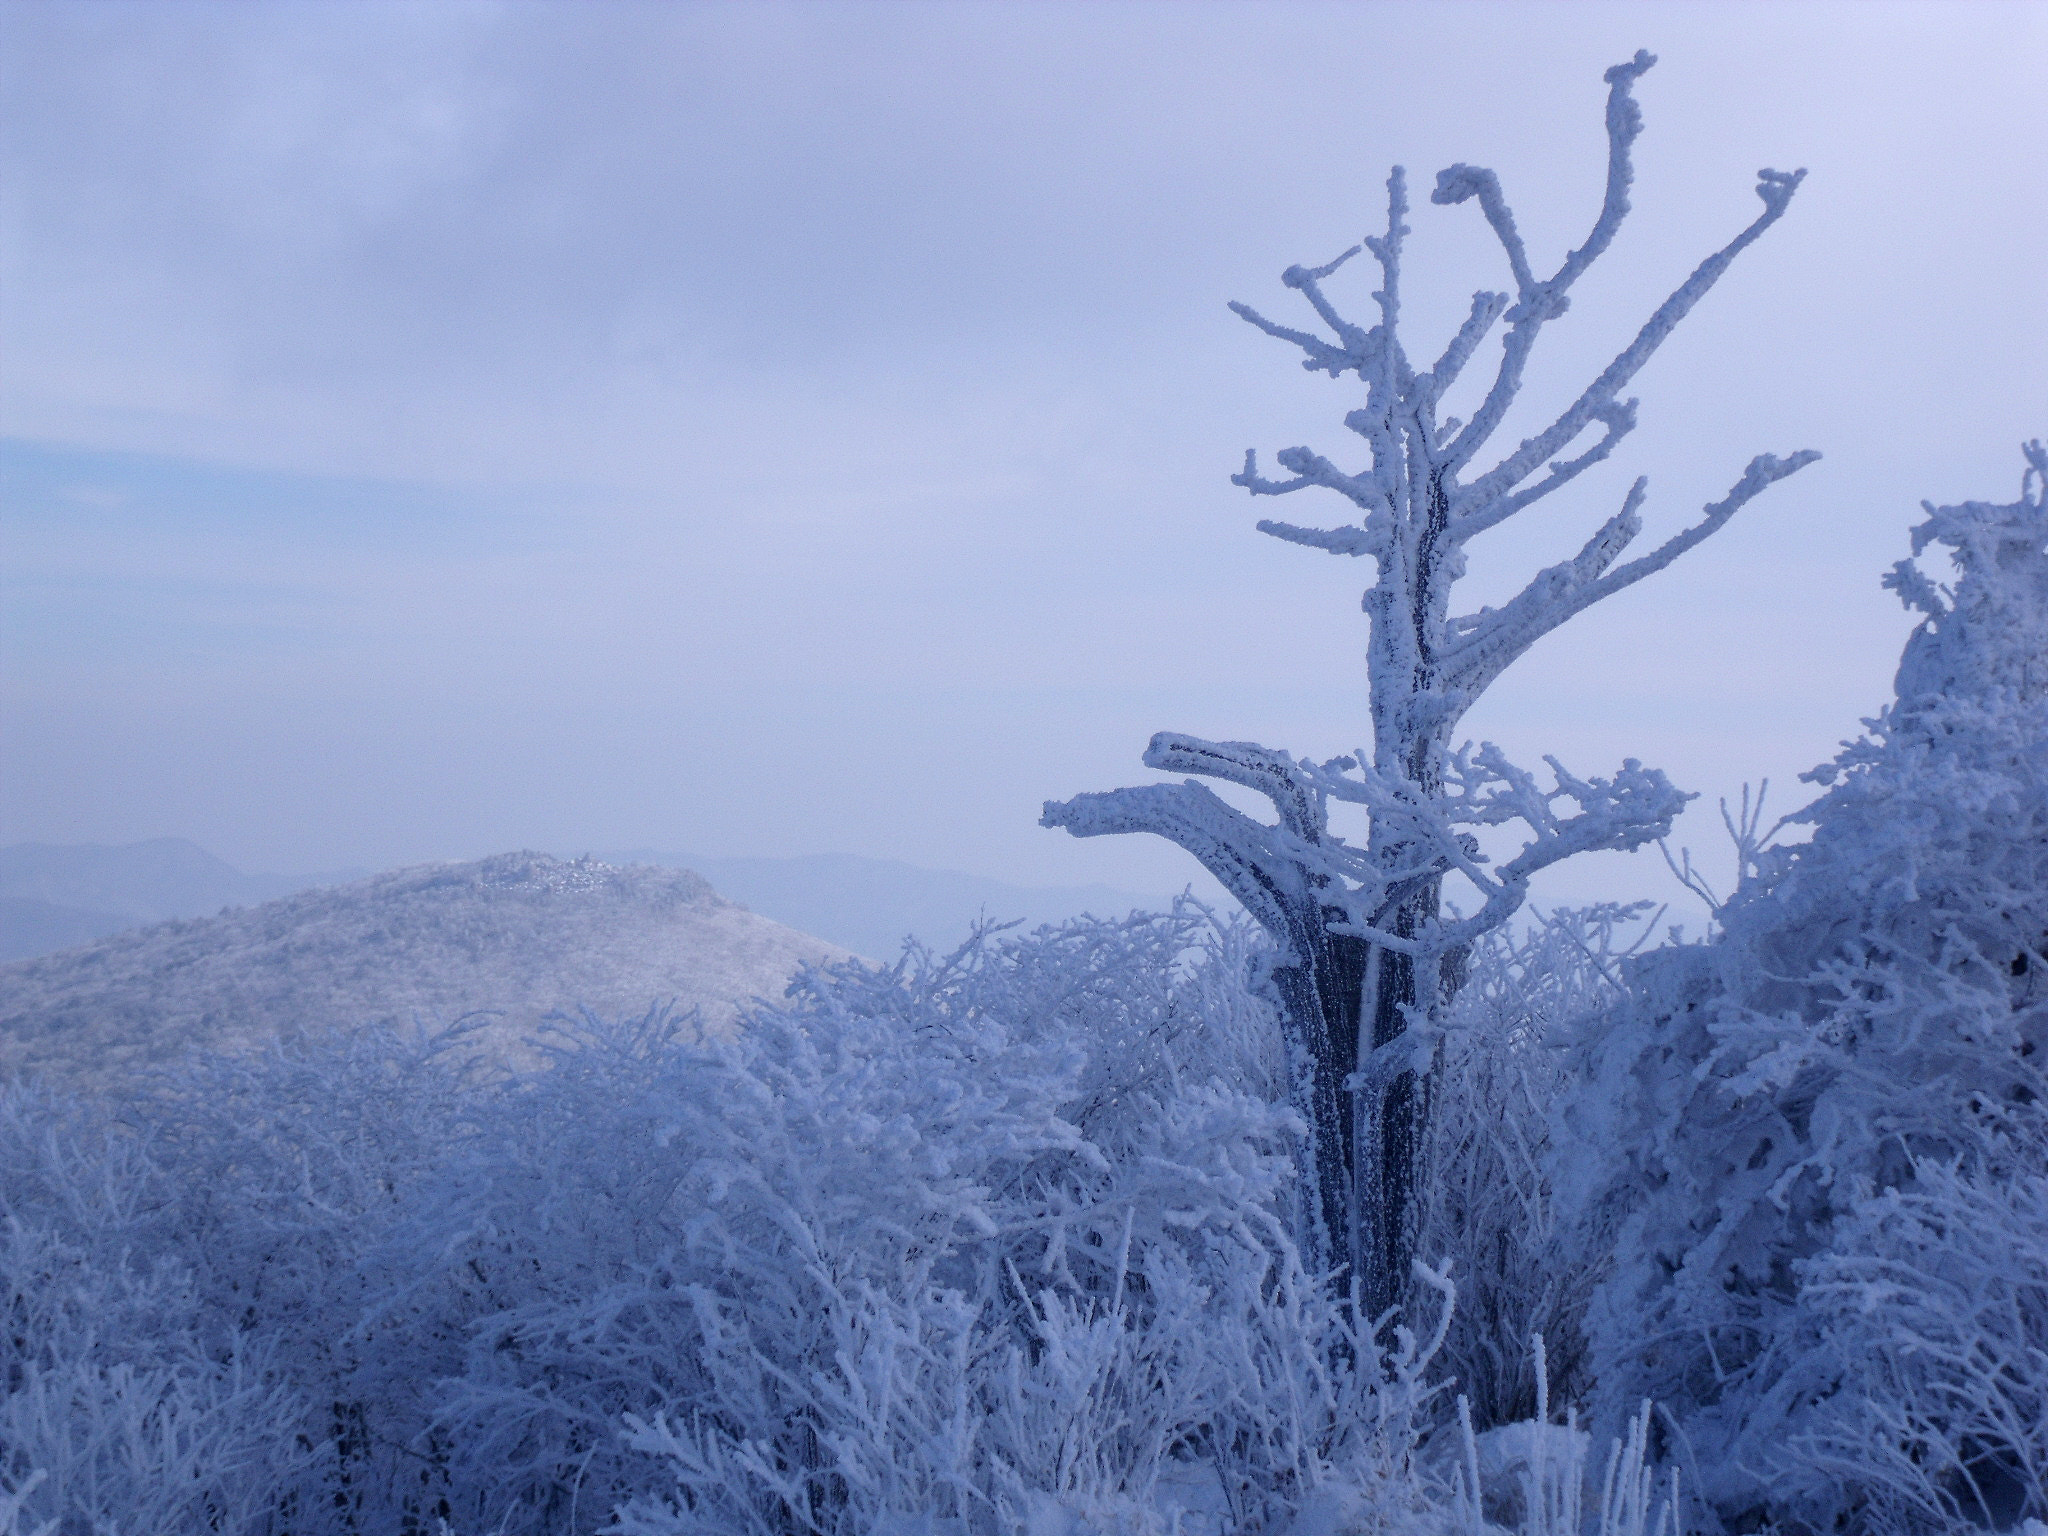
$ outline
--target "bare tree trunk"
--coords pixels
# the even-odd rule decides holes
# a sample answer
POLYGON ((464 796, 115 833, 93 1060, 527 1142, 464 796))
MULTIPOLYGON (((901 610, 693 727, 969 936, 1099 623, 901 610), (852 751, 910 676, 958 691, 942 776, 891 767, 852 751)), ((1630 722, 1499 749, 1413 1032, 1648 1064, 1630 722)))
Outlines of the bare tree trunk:
POLYGON ((1296 949, 1308 955, 1307 965, 1275 966, 1271 975, 1290 1033, 1307 1058, 1306 1109, 1311 1123, 1318 1217, 1325 1264, 1357 1264, 1352 1218, 1356 1177, 1355 1115, 1345 1083, 1357 1067, 1369 946, 1363 939, 1329 932, 1325 915, 1319 911, 1308 922, 1296 949))
MULTIPOLYGON (((1410 1065, 1382 1080, 1362 1072, 1354 1096, 1357 1210, 1353 1223, 1361 1297, 1369 1317, 1378 1318, 1399 1301, 1413 1258, 1418 1200, 1417 1180, 1428 1098, 1426 1076, 1410 1065)), ((1374 948, 1365 981, 1364 1010, 1371 1023, 1366 1055, 1393 1044, 1409 1027, 1410 1011, 1419 1003, 1412 957, 1390 949, 1374 948)))
MULTIPOLYGON (((1327 914, 1308 933, 1291 936, 1311 963, 1273 968, 1272 979, 1292 1039, 1305 1058, 1305 1108, 1313 1129, 1315 1211, 1324 1262, 1349 1266, 1369 1316, 1377 1318, 1400 1300, 1413 1259, 1422 1193, 1416 1182, 1429 1105, 1428 1073, 1410 1065, 1378 1081, 1365 1072, 1373 1053, 1406 1034, 1419 999, 1413 959, 1358 937, 1329 931, 1327 914)), ((1419 928, 1423 917, 1418 909, 1402 915, 1404 927, 1419 928)))

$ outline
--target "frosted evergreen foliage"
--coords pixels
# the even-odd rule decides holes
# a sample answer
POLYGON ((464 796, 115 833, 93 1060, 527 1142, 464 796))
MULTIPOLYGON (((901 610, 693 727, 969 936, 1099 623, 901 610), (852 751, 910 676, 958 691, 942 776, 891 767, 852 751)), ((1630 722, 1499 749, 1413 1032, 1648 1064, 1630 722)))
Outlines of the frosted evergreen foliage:
POLYGON ((1913 550, 1946 549, 1955 574, 1946 586, 1906 561, 1886 581, 1923 619, 1903 653, 1895 701, 1832 763, 1809 776, 1828 790, 1796 819, 1813 827, 1809 843, 1758 852, 1713 944, 1657 952, 1636 965, 1632 1002, 1610 1014, 1588 1044, 1589 1083, 1569 1116, 1573 1141, 1610 1157, 1582 1191, 1583 1208, 1614 1231, 1615 1268, 1588 1315, 1610 1413, 1646 1393, 1676 1410, 1724 1511, 1760 1504, 1822 1527, 1843 1520, 1882 1530, 2048 1518, 2048 1296, 2042 1264, 2048 1245, 2048 741, 2048 451, 2033 443, 2019 501, 1928 509, 1913 550))
POLYGON ((1685 800, 1660 773, 1628 760, 1610 777, 1578 777, 1550 759, 1548 778, 1514 765, 1493 745, 1456 745, 1458 724, 1485 689, 1538 640, 1584 608, 1656 572, 1719 529, 1756 495, 1816 457, 1761 455, 1695 523, 1635 559, 1621 558, 1642 529, 1642 478, 1576 553, 1539 572, 1508 602, 1459 614, 1451 601, 1473 541, 1603 463, 1636 424, 1637 402, 1624 393, 1642 367, 1741 253, 1784 213, 1804 173, 1759 172, 1760 214, 1676 288, 1622 351, 1542 428, 1504 452, 1493 440, 1521 393, 1528 361, 1545 328, 1567 312, 1572 289, 1614 240, 1626 216, 1641 114, 1631 93, 1654 59, 1644 52, 1608 71, 1606 194, 1584 242, 1547 272, 1535 267, 1494 172, 1461 163, 1438 174, 1432 203, 1476 203, 1504 255, 1513 290, 1474 294, 1467 320, 1427 366, 1412 359, 1400 331, 1409 192, 1401 169, 1389 178, 1386 228, 1323 266, 1288 268, 1282 281, 1304 299, 1323 330, 1297 330, 1236 304, 1244 320, 1302 352, 1304 368, 1350 382, 1360 402, 1343 420, 1364 446, 1365 466, 1352 470, 1306 446, 1281 450, 1274 480, 1249 452, 1236 482, 1257 497, 1330 492, 1348 520, 1327 528, 1263 520, 1260 531, 1298 545, 1371 561, 1375 575, 1365 594, 1370 746, 1321 763, 1251 744, 1158 734, 1143 757, 1148 767, 1197 777, 1048 803, 1043 821, 1081 836, 1144 831, 1168 837, 1198 857, 1275 939, 1272 986, 1304 1070, 1304 1100, 1316 1140, 1318 1215, 1332 1262, 1350 1264, 1376 1305, 1394 1301, 1414 1247, 1417 1173, 1435 1034, 1464 949, 1516 912, 1535 873, 1580 851, 1633 848, 1665 835, 1685 800), (1363 250, 1379 270, 1369 323, 1346 317, 1329 284, 1363 250), (1499 358, 1465 421, 1446 414, 1446 401, 1499 326, 1499 358), (1242 785, 1272 801, 1272 823, 1237 812, 1198 779, 1242 785), (1360 810, 1371 828, 1360 844, 1332 830, 1331 804, 1360 810), (1479 836, 1501 828, 1523 845, 1497 862, 1481 855, 1479 836), (1463 912, 1446 911, 1448 881, 1463 912))

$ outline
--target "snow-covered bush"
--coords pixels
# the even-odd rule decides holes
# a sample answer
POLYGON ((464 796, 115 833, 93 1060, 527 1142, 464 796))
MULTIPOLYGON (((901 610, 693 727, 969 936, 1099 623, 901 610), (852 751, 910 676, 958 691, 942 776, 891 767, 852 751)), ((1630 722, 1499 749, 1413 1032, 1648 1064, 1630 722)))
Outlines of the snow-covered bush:
POLYGON ((166 1194, 132 1140, 50 1100, 17 1089, 0 1097, 0 1169, 6 1169, 6 1199, 0 1203, 0 1506, 10 1532, 253 1531, 299 1494, 311 1459, 306 1403, 282 1382, 267 1339, 207 1314, 185 1257, 151 1216, 166 1194))
MULTIPOLYGON (((587 1115, 551 1102, 593 1066, 587 1045, 529 1088, 533 1109, 506 1122, 522 1140, 479 1161, 484 1188, 459 1197, 476 1233, 454 1256, 494 1294, 441 1413, 458 1485, 482 1486, 488 1466, 531 1468, 526 1503, 582 1480, 583 1508, 620 1513, 624 1531, 865 1531, 933 1522, 966 1532, 1069 1519, 1144 1528, 1193 1470, 1206 1498, 1257 1524, 1334 1483, 1381 1477, 1401 1496, 1422 1393, 1414 1361, 1405 1380, 1384 1384, 1369 1346, 1350 1338, 1351 1370, 1328 1364, 1345 1319, 1302 1268, 1288 1230, 1300 1125, 1282 1098, 1236 1085, 1282 1086, 1261 1006, 1243 985, 1242 937, 1209 931, 1214 951, 1190 967, 1185 952, 1203 926, 1189 917, 1073 927, 1036 938, 809 979, 786 1007, 757 1014, 735 1044, 667 1056, 633 1103, 633 1190, 578 1189, 556 1150, 587 1115)), ((514 1513, 504 1502, 463 1512, 494 1527, 514 1513)))
POLYGON ((1828 1341, 1830 1364, 1842 1374, 1812 1406, 1795 1447, 1799 1479, 1867 1503, 1880 1526, 1939 1528, 1964 1522, 2007 1528, 2026 1511, 2048 1510, 2048 1124, 2032 1128, 2033 1157, 2001 1178, 1972 1177, 1956 1164, 1921 1163, 1909 1188, 1891 1190, 1854 1210, 1832 1243, 1804 1272, 1800 1298, 1815 1332, 1828 1341))
POLYGON ((1553 1163, 1572 1152, 1555 1144, 1554 1110, 1570 1085, 1569 1032, 1575 1021, 1613 1006, 1621 996, 1619 965, 1655 928, 1647 924, 1631 943, 1623 939, 1642 914, 1631 907, 1554 910, 1523 927, 1498 929, 1477 943, 1466 961, 1466 976, 1447 1015, 1424 1160, 1426 1200, 1418 1242, 1419 1251, 1457 1276, 1458 1306, 1439 1361, 1482 1430, 1527 1420, 1536 1413, 1539 1396, 1554 1389, 1559 1401, 1572 1401, 1586 1389, 1583 1314, 1603 1256, 1597 1242, 1555 1198, 1553 1163), (1539 1381, 1531 1336, 1547 1339, 1547 1386, 1539 1381))
POLYGON ((1682 1518, 1679 1477, 1674 1468, 1662 1486, 1651 1453, 1653 1409, 1647 1402, 1628 1420, 1620 1436, 1609 1441, 1603 1462, 1594 1459, 1592 1435, 1579 1426, 1575 1408, 1567 1408, 1562 1423, 1552 1414, 1545 1339, 1539 1334, 1532 1336, 1529 1358, 1534 1397, 1532 1416, 1476 1433, 1467 1399, 1458 1398, 1459 1485, 1472 1536, 1486 1536, 1489 1531, 1514 1531, 1523 1536, 1677 1536, 1682 1518))
POLYGON ((11 1343, 0 1408, 16 1525, 237 1532, 547 1531, 813 1531, 1265 1528, 1297 1516, 1392 1529, 1427 1525, 1444 1501, 1414 1460, 1436 1393, 1425 1379, 1443 1336, 1400 1335, 1390 1352, 1300 1255, 1302 1135, 1267 1004, 1250 987, 1249 933, 1187 909, 1173 916, 982 939, 959 954, 814 975, 721 1044, 658 1012, 635 1024, 564 1023, 545 1070, 492 1077, 476 1070, 462 1026, 426 1036, 380 1031, 288 1041, 260 1058, 208 1061, 97 1116, 12 1089, 0 1183, 11 1343))
POLYGON ((1986 1518, 1993 1495, 2041 1517, 2039 1258, 2048 1248, 2041 1196, 2048 995, 2048 452, 2033 444, 2019 501, 1930 509, 1913 546, 1946 545, 1958 571, 1950 591, 1903 562, 1886 582, 1926 616, 1905 649, 1895 702, 1815 780, 1832 787, 1799 817, 1814 828, 1809 843, 1763 853, 1721 916, 1715 943, 1659 951, 1636 964, 1632 1001, 1609 1014, 1587 1044, 1589 1079, 1569 1118, 1574 1136, 1612 1158, 1583 1183, 1581 1209, 1614 1232, 1615 1268, 1588 1313, 1596 1370, 1610 1417, 1646 1394, 1673 1408, 1724 1512, 1757 1506, 1819 1526, 1986 1518))

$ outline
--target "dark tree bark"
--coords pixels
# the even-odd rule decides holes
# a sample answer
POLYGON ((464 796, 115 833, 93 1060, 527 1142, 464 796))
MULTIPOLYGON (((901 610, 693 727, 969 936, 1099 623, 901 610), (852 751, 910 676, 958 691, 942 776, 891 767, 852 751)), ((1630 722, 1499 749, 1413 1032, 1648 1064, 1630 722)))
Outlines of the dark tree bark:
POLYGON ((1273 966, 1270 977, 1291 1035, 1307 1064, 1306 1107, 1312 1126, 1317 1205, 1326 1263, 1356 1263, 1353 1247, 1357 1119, 1347 1081, 1358 1068, 1360 1031, 1370 947, 1363 939, 1331 933, 1319 910, 1303 923, 1307 964, 1273 966))

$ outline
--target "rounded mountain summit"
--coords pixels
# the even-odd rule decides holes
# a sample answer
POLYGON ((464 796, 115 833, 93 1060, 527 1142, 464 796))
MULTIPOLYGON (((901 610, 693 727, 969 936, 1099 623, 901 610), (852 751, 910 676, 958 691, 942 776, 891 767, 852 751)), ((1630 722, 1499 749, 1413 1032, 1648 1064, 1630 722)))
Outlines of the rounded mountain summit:
POLYGON ((470 1015, 486 1015, 472 1039, 490 1057, 521 1064, 533 1061, 532 1039, 548 1014, 584 1010, 605 1017, 637 1016, 663 1004, 696 1016, 707 1032, 726 1031, 750 998, 779 996, 800 968, 851 959, 849 952, 722 899, 702 877, 688 870, 568 860, 522 851, 471 862, 422 865, 199 918, 162 922, 58 953, 0 966, 0 1077, 29 1073, 80 1086, 126 1079, 195 1051, 246 1051, 279 1037, 380 1023, 433 1026, 470 1015))

